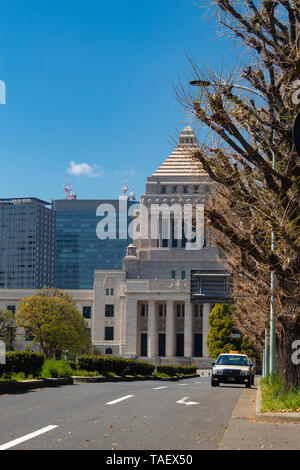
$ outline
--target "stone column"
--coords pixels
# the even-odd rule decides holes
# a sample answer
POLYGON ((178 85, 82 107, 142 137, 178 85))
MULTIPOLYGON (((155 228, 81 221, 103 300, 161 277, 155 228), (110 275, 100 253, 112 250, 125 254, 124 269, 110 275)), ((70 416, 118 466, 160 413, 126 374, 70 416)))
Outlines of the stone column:
POLYGON ((207 340, 208 332, 209 330, 208 317, 210 313, 210 304, 206 303, 204 304, 203 305, 203 350, 203 357, 209 357, 209 354, 206 342, 207 340))
POLYGON ((174 317, 173 306, 173 302, 172 300, 168 300, 166 304, 166 356, 170 357, 174 356, 174 317))
POLYGON ((126 346, 125 344, 126 353, 129 354, 137 355, 137 299, 132 299, 128 296, 126 299, 126 346))
POLYGON ((185 302, 185 307, 184 328, 184 357, 191 357, 192 355, 192 307, 190 302, 189 300, 185 302))
POLYGON ((153 357, 157 355, 156 348, 156 318, 155 305, 155 301, 151 299, 148 303, 148 325, 147 323, 148 333, 147 343, 148 351, 148 357, 153 357))

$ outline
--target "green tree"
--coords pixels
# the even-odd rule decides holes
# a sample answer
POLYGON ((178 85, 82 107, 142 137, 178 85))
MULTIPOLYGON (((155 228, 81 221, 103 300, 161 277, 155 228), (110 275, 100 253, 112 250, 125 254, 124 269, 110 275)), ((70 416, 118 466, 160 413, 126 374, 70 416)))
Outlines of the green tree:
POLYGON ((5 342, 8 349, 12 349, 12 341, 14 336, 15 330, 14 325, 15 327, 15 315, 9 310, 1 309, 0 312, 0 338, 5 342))
POLYGON ((221 352, 228 353, 231 349, 242 353, 247 354, 252 357, 256 355, 253 346, 247 339, 242 337, 236 338, 231 337, 235 326, 234 317, 234 312, 233 314, 234 307, 226 304, 216 304, 209 316, 208 320, 210 325, 207 341, 207 345, 211 358, 217 358, 221 352))
POLYGON ((42 289, 36 295, 22 299, 17 307, 16 322, 17 326, 23 327, 33 337, 33 341, 39 344, 46 358, 56 357, 61 355, 62 351, 67 350, 72 354, 80 352, 88 346, 90 341, 90 335, 85 325, 85 321, 76 308, 74 301, 69 297, 60 291, 55 289, 42 289))

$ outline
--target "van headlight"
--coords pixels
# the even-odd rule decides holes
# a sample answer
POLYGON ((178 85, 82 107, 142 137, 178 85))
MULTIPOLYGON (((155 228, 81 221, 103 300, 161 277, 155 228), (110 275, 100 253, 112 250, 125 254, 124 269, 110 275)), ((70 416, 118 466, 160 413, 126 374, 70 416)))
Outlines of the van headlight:
POLYGON ((223 370, 221 369, 214 369, 213 371, 213 375, 223 375, 223 370))
POLYGON ((242 369, 240 372, 241 375, 249 375, 250 373, 250 369, 246 370, 248 369, 242 369))

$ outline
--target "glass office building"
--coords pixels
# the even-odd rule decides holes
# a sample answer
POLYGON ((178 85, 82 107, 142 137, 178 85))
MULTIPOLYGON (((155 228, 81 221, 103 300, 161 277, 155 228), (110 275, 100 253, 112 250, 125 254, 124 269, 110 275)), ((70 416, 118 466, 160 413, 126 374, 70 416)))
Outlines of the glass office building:
POLYGON ((50 203, 34 198, 0 199, 0 288, 9 288, 36 289, 54 286, 55 237, 55 214, 53 210, 47 207, 50 203))
POLYGON ((138 208, 137 201, 123 200, 93 200, 66 199, 62 200, 53 200, 52 207, 56 213, 56 247, 55 270, 55 287, 63 289, 93 289, 94 283, 94 270, 99 269, 122 269, 122 260, 126 254, 126 248, 132 241, 128 234, 128 225, 133 218, 127 214, 130 207, 135 204, 138 208), (110 236, 103 234, 103 230, 113 229, 110 236), (105 211, 108 205, 114 210, 110 212, 105 211), (112 220, 108 218, 109 213, 112 220))

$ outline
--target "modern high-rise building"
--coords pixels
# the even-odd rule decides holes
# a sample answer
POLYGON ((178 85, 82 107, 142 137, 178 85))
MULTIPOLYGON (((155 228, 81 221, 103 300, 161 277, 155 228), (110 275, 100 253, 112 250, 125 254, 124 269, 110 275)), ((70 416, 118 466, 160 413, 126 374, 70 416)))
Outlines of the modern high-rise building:
POLYGON ((130 207, 139 203, 125 198, 117 200, 87 200, 73 199, 53 200, 52 207, 56 213, 56 249, 55 272, 55 287, 62 289, 93 289, 94 283, 94 270, 99 269, 121 269, 123 259, 126 253, 126 248, 132 241, 128 234, 128 226, 133 217, 130 213, 130 207))
POLYGON ((53 210, 47 207, 50 203, 34 198, 16 198, 14 199, 0 199, 0 288, 35 289, 54 286, 55 237, 55 214, 53 210))

